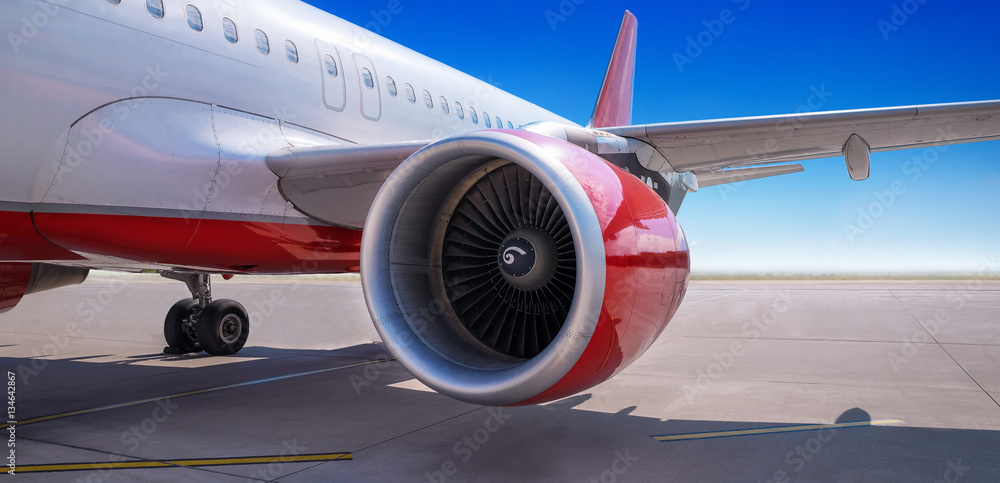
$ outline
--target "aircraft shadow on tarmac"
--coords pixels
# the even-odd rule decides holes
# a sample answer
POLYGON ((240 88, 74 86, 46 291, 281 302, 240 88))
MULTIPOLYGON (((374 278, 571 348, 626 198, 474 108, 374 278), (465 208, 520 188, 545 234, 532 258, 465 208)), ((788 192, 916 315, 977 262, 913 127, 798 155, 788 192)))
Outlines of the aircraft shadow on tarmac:
MULTIPOLYGON (((903 422, 874 421, 863 408, 846 408, 822 427, 793 420, 765 422, 661 419, 634 414, 648 414, 657 408, 637 408, 623 395, 621 403, 608 403, 608 395, 602 395, 602 410, 595 410, 592 394, 581 394, 546 405, 495 409, 469 405, 420 389, 413 379, 397 362, 362 363, 388 357, 381 344, 366 344, 328 351, 250 347, 233 357, 138 355, 108 361, 99 355, 62 359, 0 358, 0 367, 18 373, 18 434, 20 438, 151 460, 192 457, 230 457, 278 453, 284 442, 293 441, 310 453, 328 451, 356 452, 353 461, 323 464, 325 471, 346 475, 376 466, 387 474, 435 476, 442 468, 472 477, 518 477, 592 480, 627 474, 635 478, 770 481, 899 479, 937 481, 1000 481, 1000 431, 914 427, 903 422), (35 418, 171 395, 177 411, 136 447, 127 444, 124 434, 149 418, 156 404, 147 402, 35 422, 35 418), (190 454, 193 447, 212 449, 207 453, 190 454), (185 366, 205 359, 214 365, 185 366)), ((22 464, 56 463, 46 454, 21 454, 22 464)))

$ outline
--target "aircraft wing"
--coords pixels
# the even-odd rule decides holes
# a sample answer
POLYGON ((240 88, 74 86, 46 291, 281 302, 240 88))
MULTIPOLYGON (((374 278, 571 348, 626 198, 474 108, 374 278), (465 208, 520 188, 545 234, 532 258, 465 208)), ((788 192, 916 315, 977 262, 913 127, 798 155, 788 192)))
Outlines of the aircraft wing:
POLYGON ((869 153, 911 148, 1000 139, 1000 100, 989 101, 828 112, 602 128, 605 132, 642 141, 653 146, 670 166, 646 166, 655 171, 693 172, 697 177, 701 187, 800 171, 802 166, 792 165, 736 169, 726 169, 837 156, 845 156, 851 178, 857 180, 867 179, 869 172, 869 153))
POLYGON ((280 178, 279 189, 283 196, 301 211, 315 218, 335 225, 358 229, 362 228, 373 199, 389 174, 411 155, 432 141, 415 141, 374 145, 360 145, 305 146, 282 149, 267 156, 266 161, 269 168, 280 178))
MULTIPOLYGON (((870 153, 911 148, 1000 139, 1000 101, 975 102, 828 112, 601 128, 601 132, 638 140, 651 146, 663 157, 642 156, 644 167, 655 172, 690 172, 696 176, 698 188, 803 171, 803 166, 789 162, 844 155, 851 179, 865 180, 870 174, 870 153)), ((371 203, 387 176, 409 156, 432 141, 423 140, 381 145, 355 146, 324 146, 287 148, 267 156, 268 165, 280 178, 281 193, 302 211, 328 223, 361 229, 371 203)))

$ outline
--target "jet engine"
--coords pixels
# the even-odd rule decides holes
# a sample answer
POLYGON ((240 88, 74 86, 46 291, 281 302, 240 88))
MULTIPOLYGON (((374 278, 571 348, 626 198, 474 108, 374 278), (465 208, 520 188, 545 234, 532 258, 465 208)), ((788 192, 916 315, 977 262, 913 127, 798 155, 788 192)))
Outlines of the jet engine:
POLYGON ((0 263, 0 314, 10 311, 18 304, 24 295, 26 295, 70 285, 84 283, 89 273, 89 268, 66 267, 42 263, 0 263))
POLYGON ((366 303, 387 349, 422 383, 445 395, 470 403, 488 405, 538 404, 571 395, 600 383, 627 367, 651 345, 673 316, 686 290, 690 264, 685 236, 663 199, 636 177, 583 148, 552 136, 519 130, 478 131, 438 141, 413 154, 391 174, 379 192, 366 220, 361 251, 361 271, 366 303))

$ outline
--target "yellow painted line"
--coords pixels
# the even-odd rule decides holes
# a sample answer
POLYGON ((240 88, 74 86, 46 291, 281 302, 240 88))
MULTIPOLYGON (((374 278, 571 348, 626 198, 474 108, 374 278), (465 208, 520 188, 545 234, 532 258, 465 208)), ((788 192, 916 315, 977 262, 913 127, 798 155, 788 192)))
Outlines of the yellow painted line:
POLYGON ((169 395, 121 403, 33 418, 13 423, 6 423, 0 424, 0 429, 5 429, 11 426, 20 426, 81 415, 133 406, 154 402, 203 394, 267 383, 353 368, 373 364, 387 362, 395 360, 394 358, 367 361, 329 368, 255 380, 239 383, 190 391, 169 395))
POLYGON ((36 472, 79 471, 84 470, 102 470, 125 469, 148 468, 171 467, 167 462, 143 461, 134 461, 132 462, 85 463, 56 464, 42 465, 16 466, 15 474, 19 473, 36 472))
POLYGON ((353 460, 353 453, 329 453, 321 454, 274 456, 200 459, 156 461, 139 461, 92 463, 75 463, 17 466, 15 473, 29 473, 94 470, 146 469, 153 468, 220 466, 255 464, 288 463, 327 461, 346 461, 353 460))
POLYGON ((653 438, 662 442, 677 441, 755 435, 772 434, 830 429, 905 424, 905 422, 897 419, 886 419, 884 420, 864 421, 826 424, 801 425, 778 427, 740 430, 684 434, 653 436, 653 438))

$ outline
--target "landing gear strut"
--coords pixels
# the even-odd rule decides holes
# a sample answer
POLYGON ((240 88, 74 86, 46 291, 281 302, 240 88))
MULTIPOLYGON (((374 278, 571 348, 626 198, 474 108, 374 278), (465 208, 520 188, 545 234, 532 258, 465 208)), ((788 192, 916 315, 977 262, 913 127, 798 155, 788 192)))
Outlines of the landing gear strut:
POLYGON ((167 354, 181 354, 195 352, 202 350, 212 355, 231 355, 242 349, 246 342, 249 334, 249 317, 243 306, 236 301, 224 299, 212 301, 210 275, 206 273, 194 272, 161 272, 162 277, 185 282, 193 298, 177 301, 167 313, 164 324, 164 336, 168 345, 163 352, 167 354))

